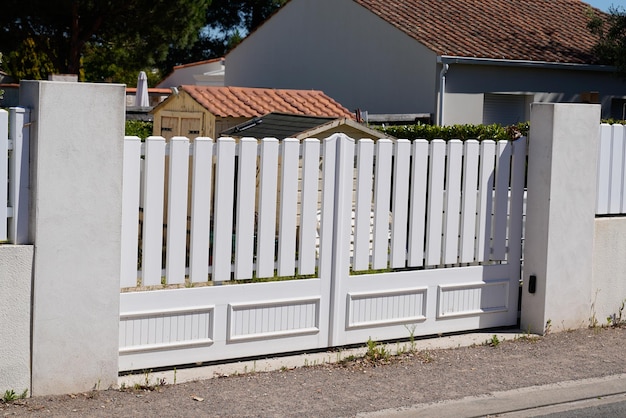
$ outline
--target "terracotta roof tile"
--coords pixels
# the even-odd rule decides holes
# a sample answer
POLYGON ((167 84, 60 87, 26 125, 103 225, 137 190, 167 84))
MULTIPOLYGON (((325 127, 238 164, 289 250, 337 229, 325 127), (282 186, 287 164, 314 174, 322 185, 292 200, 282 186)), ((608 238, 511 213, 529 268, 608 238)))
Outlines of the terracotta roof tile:
POLYGON ((298 90, 207 86, 184 85, 180 88, 189 94, 204 107, 217 116, 226 117, 254 117, 276 112, 314 116, 355 118, 350 111, 320 91, 314 90, 298 90))
POLYGON ((595 63, 591 50, 597 39, 586 28, 589 10, 601 16, 606 14, 579 0, 353 0, 396 27, 438 54, 463 57, 572 63, 595 63))

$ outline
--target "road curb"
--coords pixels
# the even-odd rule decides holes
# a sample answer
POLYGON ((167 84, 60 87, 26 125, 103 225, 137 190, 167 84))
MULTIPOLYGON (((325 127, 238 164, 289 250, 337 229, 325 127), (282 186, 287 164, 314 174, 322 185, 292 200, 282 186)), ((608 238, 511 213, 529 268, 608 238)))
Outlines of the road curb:
POLYGON ((433 403, 418 404, 411 407, 381 410, 369 413, 360 413, 357 417, 366 418, 379 417, 410 418, 431 417, 435 416, 439 418, 478 417, 507 414, 511 417, 516 416, 533 416, 531 410, 582 401, 626 394, 626 374, 618 374, 611 376, 568 381, 538 386, 534 386, 453 400, 433 403))

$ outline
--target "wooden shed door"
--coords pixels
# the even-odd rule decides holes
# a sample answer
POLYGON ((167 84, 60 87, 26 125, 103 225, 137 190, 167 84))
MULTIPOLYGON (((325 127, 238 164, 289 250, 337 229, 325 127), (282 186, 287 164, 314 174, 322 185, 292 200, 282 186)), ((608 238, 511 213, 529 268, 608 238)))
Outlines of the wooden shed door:
POLYGON ((161 130, 160 135, 168 140, 175 136, 183 136, 193 140, 196 137, 205 135, 205 131, 203 125, 203 114, 200 112, 164 112, 161 116, 161 130))
POLYGON ((167 116, 162 116, 161 121, 161 136, 168 140, 175 136, 179 135, 179 128, 178 126, 179 122, 179 118, 175 117, 167 116))

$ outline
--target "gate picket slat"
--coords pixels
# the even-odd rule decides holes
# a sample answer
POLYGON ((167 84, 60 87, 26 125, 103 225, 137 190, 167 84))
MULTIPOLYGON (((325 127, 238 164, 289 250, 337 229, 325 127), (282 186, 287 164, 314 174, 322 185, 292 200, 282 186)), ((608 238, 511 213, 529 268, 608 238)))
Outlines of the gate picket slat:
POLYGON ((491 251, 491 233, 494 177, 493 179, 495 155, 495 142, 491 140, 481 141, 479 190, 479 197, 477 233, 476 260, 481 262, 489 259, 491 251))
POLYGON ((372 260, 372 269, 378 269, 387 268, 388 261, 389 241, 389 215, 391 191, 389 185, 391 174, 393 143, 387 139, 379 139, 377 143, 377 151, 375 167, 376 171, 374 197, 374 214, 373 237, 372 260))
POLYGON ((316 139, 307 139, 303 141, 302 162, 302 183, 301 190, 299 251, 298 268, 299 274, 307 275, 315 273, 317 223, 318 191, 320 148, 320 142, 316 139))
POLYGON ((426 205, 429 144, 426 140, 419 139, 413 141, 411 154, 412 158, 410 195, 411 207, 409 222, 408 264, 411 267, 418 267, 423 265, 424 261, 424 247, 425 227, 426 205))
POLYGON ((374 142, 369 139, 362 139, 356 143, 357 151, 357 155, 356 192, 354 214, 353 247, 353 263, 352 268, 356 271, 369 269, 371 243, 371 233, 372 195, 374 155, 374 142))
POLYGON ((9 124, 8 112, 0 109, 0 197, 0 242, 8 239, 8 208, 6 196, 8 196, 8 184, 9 172, 8 157, 9 153, 8 138, 8 122, 9 124))
POLYGON ((461 239, 459 263, 469 263, 474 260, 475 250, 476 216, 476 212, 478 176, 479 144, 477 140, 467 140, 464 144, 463 190, 462 195, 461 239))
POLYGON ((235 260, 234 275, 235 279, 247 279, 253 277, 254 235, 256 184, 257 140, 253 138, 242 138, 239 143, 237 201, 235 245, 235 260))
POLYGON ((274 263, 276 232, 276 208, 277 186, 277 173, 279 142, 274 138, 264 138, 261 143, 261 156, 259 182, 258 223, 257 240, 257 277, 270 277, 274 275, 274 263))
POLYGON ((624 125, 613 125, 615 130, 619 126, 617 130, 619 132, 614 132, 613 135, 618 137, 622 144, 622 155, 619 164, 620 169, 619 172, 620 185, 618 194, 619 196, 619 208, 617 213, 626 213, 626 130, 624 127, 624 125))
POLYGON ((214 144, 211 138, 195 138, 193 145, 192 186, 190 252, 190 282, 203 282, 208 280, 209 268, 209 258, 211 206, 214 144))
POLYGON ((171 284, 177 284, 184 283, 185 279, 186 240, 187 220, 189 147, 189 139, 182 137, 172 137, 170 141, 168 192, 167 241, 166 250, 166 283, 171 284))
POLYGON ((444 179, 446 142, 442 140, 432 140, 430 150, 430 169, 428 193, 429 198, 428 205, 428 215, 426 247, 426 265, 438 265, 441 261, 442 228, 444 200, 444 179))
POLYGON ((492 259, 495 261, 503 261, 506 257, 506 248, 507 226, 508 215, 509 193, 510 161, 512 149, 512 144, 508 141, 498 141, 496 154, 497 160, 495 175, 496 180, 495 185, 495 196, 494 217, 493 250, 492 259))
POLYGON ((462 157, 463 147, 461 140, 452 140, 448 142, 448 157, 447 161, 445 227, 443 250, 444 248, 443 261, 444 264, 455 264, 458 260, 459 232, 461 197, 462 157))
POLYGON ((597 190, 597 195, 596 214, 609 214, 610 185, 610 171, 611 149, 611 142, 613 131, 611 125, 605 124, 601 124, 600 131, 600 142, 598 148, 598 157, 597 190))
POLYGON ((220 138, 217 142, 217 147, 216 152, 217 156, 215 186, 214 224, 213 231, 213 264, 212 279, 217 282, 231 280, 232 239, 234 186, 235 157, 236 145, 234 138, 220 138))
POLYGON ((523 222, 523 216, 524 194, 526 170, 526 158, 527 138, 523 137, 513 142, 511 174, 510 219, 509 231, 507 260, 509 264, 519 266, 521 258, 521 246, 523 222))
POLYGON ((123 201, 122 210, 121 265, 121 274, 120 281, 121 287, 133 287, 137 285, 137 260, 139 212, 139 208, 141 173, 141 140, 137 137, 125 137, 124 142, 123 173, 123 180, 122 197, 123 201))
POLYGON ((295 272, 297 209, 298 183, 299 155, 299 140, 291 138, 287 138, 282 141, 281 158, 280 216, 279 227, 278 256, 278 276, 293 276, 295 272))
POLYGON ((621 125, 613 124, 612 141, 612 147, 610 167, 610 190, 609 194, 610 198, 609 207, 609 213, 614 214, 620 213, 621 206, 622 202, 623 176, 624 163, 623 159, 624 153, 624 127, 621 125))
POLYGON ((142 269, 142 284, 146 286, 161 285, 162 267, 163 222, 165 160, 165 139, 161 137, 149 137, 146 140, 143 185, 144 195, 143 200, 142 269))
POLYGON ((408 179, 410 178, 410 143, 408 140, 398 139, 395 144, 394 160, 392 221, 391 264, 391 268, 400 268, 406 266, 408 207, 409 185, 408 179))

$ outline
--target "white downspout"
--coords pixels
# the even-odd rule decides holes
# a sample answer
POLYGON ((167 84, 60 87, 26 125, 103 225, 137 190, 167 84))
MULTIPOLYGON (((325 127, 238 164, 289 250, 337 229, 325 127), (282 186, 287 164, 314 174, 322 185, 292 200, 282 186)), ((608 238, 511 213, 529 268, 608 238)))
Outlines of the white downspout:
POLYGON ((445 93, 446 79, 446 75, 449 69, 449 64, 445 63, 442 63, 442 69, 440 73, 440 89, 439 108, 437 122, 438 126, 444 126, 444 101, 445 93))

